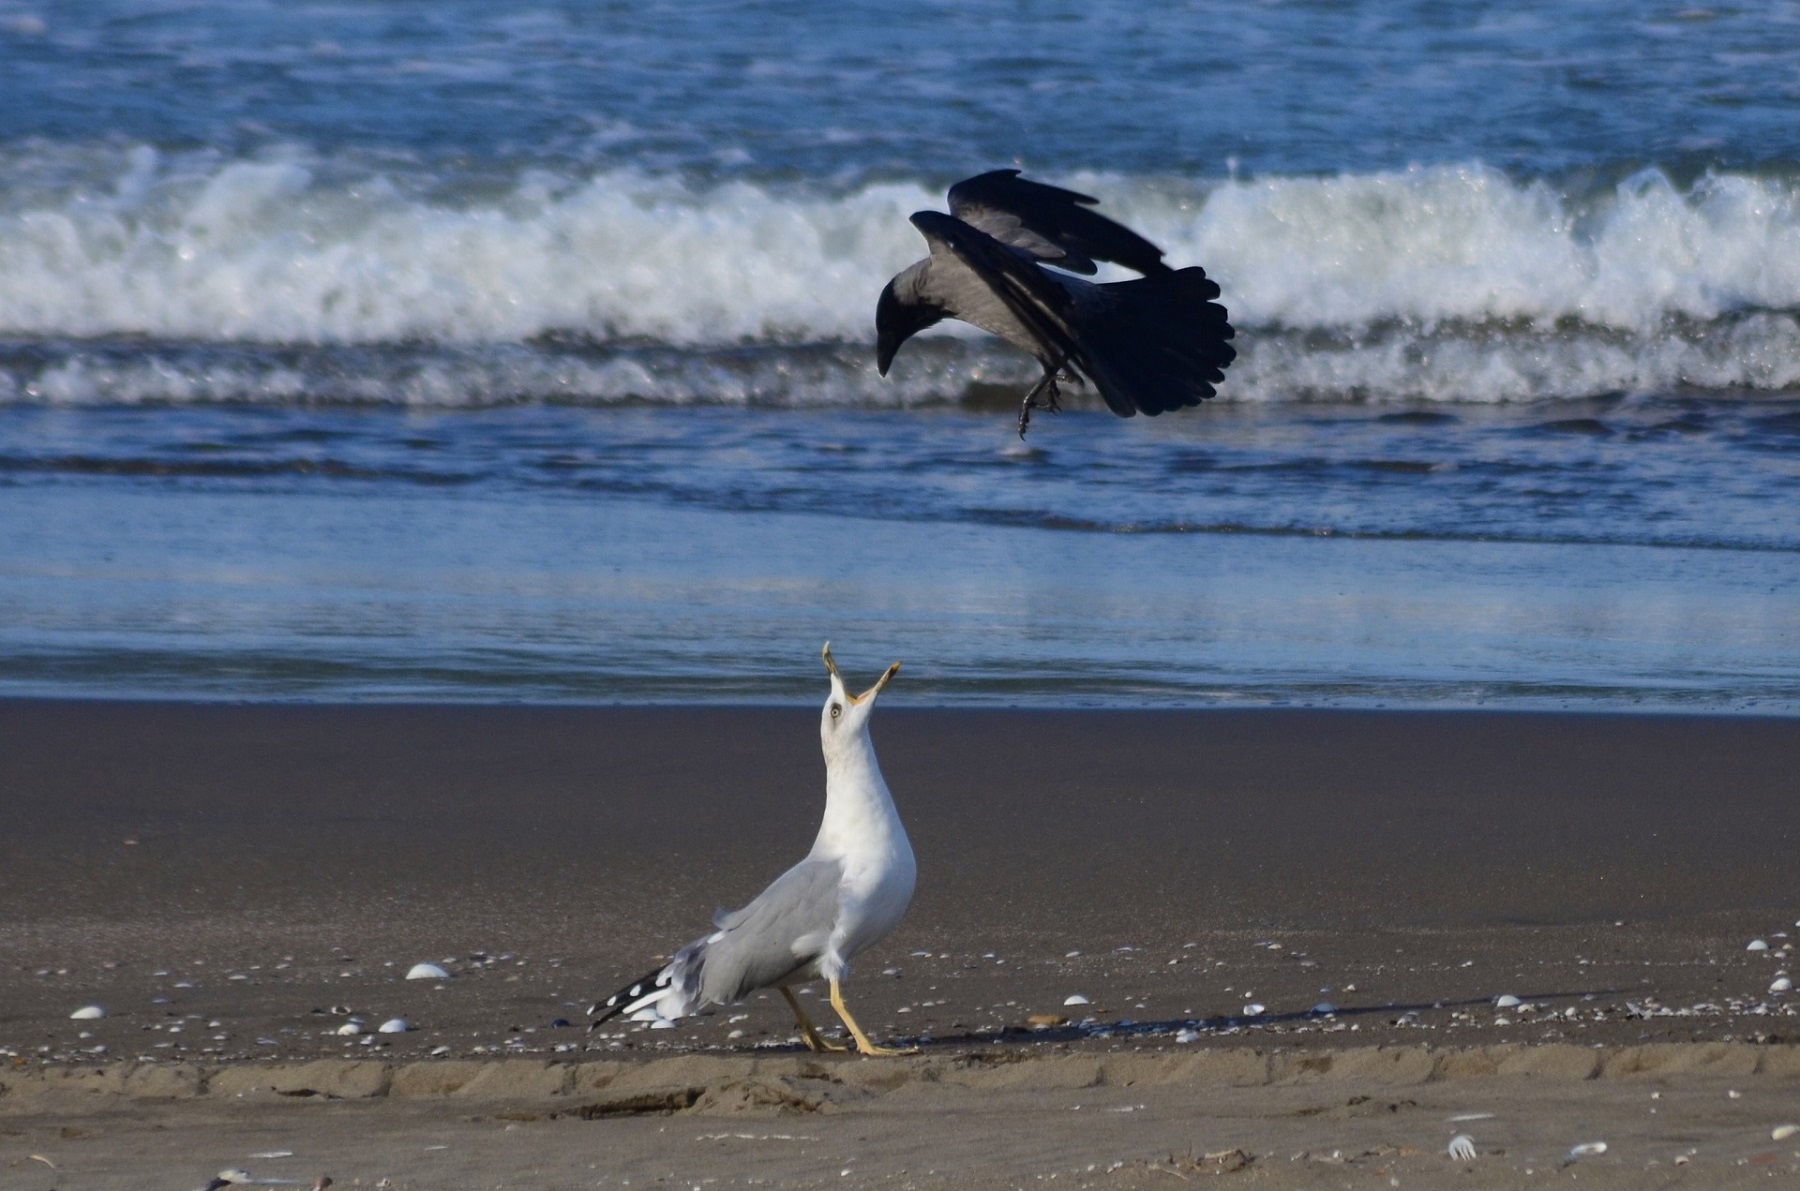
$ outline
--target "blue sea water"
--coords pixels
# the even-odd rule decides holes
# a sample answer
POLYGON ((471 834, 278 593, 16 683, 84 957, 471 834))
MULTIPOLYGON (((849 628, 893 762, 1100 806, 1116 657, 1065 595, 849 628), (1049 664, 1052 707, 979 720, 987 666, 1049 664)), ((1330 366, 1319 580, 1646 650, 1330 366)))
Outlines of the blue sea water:
POLYGON ((913 700, 1073 705, 1273 703, 1800 710, 1800 4, 1387 4, 584 4, 258 1, 0 3, 0 693, 145 697, 693 701, 811 698, 821 639, 867 671, 902 655, 913 700), (872 368, 873 295, 923 247, 906 218, 967 173, 1011 164, 1081 191, 1221 283, 1242 351, 1215 403, 1161 419, 1121 421, 1085 402, 1016 439, 1008 410, 1036 366, 954 326, 909 343, 886 380, 872 368))

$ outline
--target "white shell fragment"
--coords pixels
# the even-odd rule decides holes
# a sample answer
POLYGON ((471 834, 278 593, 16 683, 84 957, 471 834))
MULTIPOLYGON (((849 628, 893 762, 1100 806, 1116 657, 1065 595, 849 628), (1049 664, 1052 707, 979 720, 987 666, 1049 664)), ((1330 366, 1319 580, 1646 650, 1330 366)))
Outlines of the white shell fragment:
POLYGON ((1079 994, 1073 994, 1066 998, 1063 1004, 1065 1006, 1086 1005, 1090 1003, 1088 998, 1079 994))
POLYGON ((1243 1016, 1251 1017, 1260 1016, 1266 1011, 1266 1007, 1260 1003, 1253 1002, 1245 1004, 1242 1011, 1243 1016))
POLYGON ((1463 1162, 1476 1160, 1477 1154, 1473 1139, 1469 1134, 1459 1133, 1450 1139, 1446 1151, 1451 1160, 1463 1162))
POLYGON ((407 1032, 410 1028, 408 1021, 402 1017, 396 1017, 384 1021, 378 1028, 378 1033, 389 1034, 407 1032))
POLYGON ((1567 1165, 1585 1157, 1602 1154, 1607 1151, 1607 1143, 1603 1141, 1576 1144, 1568 1153, 1563 1164, 1567 1165))
POLYGON ((433 963, 424 962, 413 965, 406 974, 406 980, 439 980, 448 979, 450 974, 445 968, 433 963))
POLYGON ((1783 1141, 1800 1134, 1800 1124, 1789 1123, 1774 1127, 1771 1132, 1772 1139, 1776 1141, 1783 1141))
POLYGON ((1183 1028, 1176 1033, 1175 1040, 1179 1043, 1190 1043, 1198 1041, 1200 1037, 1199 1032, 1191 1028, 1183 1028))
POLYGON ((1784 993, 1793 990, 1793 984, 1790 978, 1783 976, 1774 980, 1769 987, 1769 993, 1784 993))
POLYGON ((1511 1008, 1519 1006, 1522 1003, 1520 998, 1515 995, 1509 994, 1504 994, 1495 998, 1494 1004, 1496 1008, 1511 1008))
POLYGON ((361 1034, 363 1031, 362 1023, 352 1020, 341 1025, 335 1032, 341 1036, 352 1036, 361 1034))
POLYGON ((1337 1007, 1332 1003, 1328 1001, 1321 1001, 1311 1008, 1311 1014, 1318 1016, 1329 1016, 1337 1013, 1337 1007))
POLYGON ((1747 946, 1746 950, 1754 952, 1763 952, 1769 950, 1769 945, 1764 939, 1753 939, 1747 946))
POLYGON ((70 1016, 71 1020, 98 1020, 106 1017, 106 1010, 101 1005, 89 1005, 77 1009, 70 1016))

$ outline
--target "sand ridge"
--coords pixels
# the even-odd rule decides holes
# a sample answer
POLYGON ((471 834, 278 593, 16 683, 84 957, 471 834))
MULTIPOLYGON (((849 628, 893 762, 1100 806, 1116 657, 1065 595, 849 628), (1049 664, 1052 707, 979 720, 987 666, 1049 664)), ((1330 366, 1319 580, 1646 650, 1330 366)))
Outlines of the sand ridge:
POLYGON ((645 1186, 963 1188, 1033 1185, 1133 1189, 1214 1176, 1255 1187, 1518 1187, 1565 1181, 1580 1187, 1759 1186, 1800 1180, 1800 1149, 1775 1135, 1800 1101, 1800 1046, 1705 1043, 1603 1048, 1558 1045, 1449 1048, 1391 1046, 1320 1050, 1220 1048, 1183 1053, 1046 1054, 1001 1047, 886 1061, 808 1055, 698 1055, 600 1062, 331 1060, 204 1067, 180 1062, 13 1069, 0 1082, 0 1172, 9 1188, 197 1186, 220 1167, 248 1167, 258 1177, 418 1191, 645 1186), (1452 1158, 1445 1145, 1467 1134, 1474 1158, 1452 1158))
POLYGON ((977 1089, 1051 1090, 1188 1084, 1218 1087, 1266 1087, 1361 1079, 1396 1088, 1432 1082, 1514 1077, 1559 1081, 1732 1077, 1800 1081, 1800 1044, 1655 1043, 1624 1048, 1513 1044, 1463 1048, 1388 1046, 1318 1049, 1207 1048, 1188 1053, 1058 1054, 999 1049, 871 1061, 833 1056, 685 1055, 656 1059, 568 1062, 523 1059, 390 1062, 356 1059, 212 1066, 184 1063, 123 1063, 110 1066, 18 1068, 0 1077, 0 1112, 26 1111, 79 1094, 170 1100, 254 1096, 341 1099, 454 1097, 470 1101, 567 1100, 575 1106, 562 1110, 589 1117, 663 1112, 826 1111, 924 1085, 977 1089))

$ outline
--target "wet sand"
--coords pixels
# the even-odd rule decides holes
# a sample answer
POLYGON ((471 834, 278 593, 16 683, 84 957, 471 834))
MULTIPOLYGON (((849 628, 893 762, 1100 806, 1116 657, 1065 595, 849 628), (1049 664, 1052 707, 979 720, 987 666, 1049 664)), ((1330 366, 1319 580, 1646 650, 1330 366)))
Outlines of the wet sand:
MULTIPOLYGON (((1767 1130, 1800 1094, 1790 1063, 1800 1019, 1770 981, 1794 967, 1800 728, 1793 720, 1381 712, 949 712, 883 708, 875 741, 921 860, 920 891, 904 926, 855 965, 850 1000, 874 1034, 922 1043, 919 1071, 881 1091, 818 1110, 697 1098, 672 1117, 552 1117, 580 1098, 564 1087, 514 1087, 522 1116, 505 1120, 442 1100, 230 1094, 234 1071, 285 1070, 332 1055, 384 1070, 514 1058, 571 1072, 600 1061, 638 1064, 640 1081, 688 1085, 662 1063, 802 1063, 780 1002, 765 996, 674 1031, 579 1030, 587 1000, 638 974, 804 853, 823 797, 813 709, 584 709, 216 706, 0 702, 0 1060, 10 1065, 0 1127, 41 1151, 66 1127, 100 1187, 173 1137, 216 1141, 220 1160, 170 1153, 175 1186, 248 1159, 257 1130, 302 1129, 343 1161, 324 1172, 419 1187, 592 1185, 662 1176, 973 1186, 1040 1176, 1171 1181, 1155 1160, 1243 1147, 1273 1186, 1407 1162, 1442 1172, 1452 1055, 1595 1053, 1592 1071, 1502 1072, 1500 1059, 1469 1060, 1511 1133, 1476 1165, 1505 1186, 1602 1123, 1624 1141, 1562 1176, 1616 1166, 1619 1184, 1695 1145, 1719 1175, 1794 1165, 1767 1130), (773 1112, 829 1123, 803 1161, 776 1142, 697 1141, 710 1115, 773 1112), (1308 1099, 1280 1063, 1376 1047, 1419 1056, 1408 1074, 1350 1065, 1330 1097, 1308 1099), (1217 1072, 1074 1080, 1058 1062, 1229 1062, 1240 1052, 1263 1064, 1248 1093, 1217 1072), (40 1072, 78 1068, 121 1081, 192 1069, 195 1099, 45 1090, 40 1072), (397 1160, 433 1129, 468 1139, 468 1163, 426 1169, 397 1160), (1638 1047, 1673 1043, 1690 1058, 1624 1079, 1606 1075, 1638 1047), (1074 1105, 1095 1088, 1144 1104, 1091 1129, 1074 1105), (964 1087, 943 1076, 961 1062, 1017 1068, 1010 1089, 964 1087), (339 1036, 343 1022, 401 1016, 417 1027, 406 1034, 339 1036), (840 1165, 864 1134, 890 1136, 885 1163, 840 1165), (520 1132, 548 1165, 541 1179, 505 1165, 520 1132), (419 960, 445 963, 448 981, 404 981, 419 960), (1652 1089, 1700 1107, 1649 1114, 1652 1089), (90 1002, 109 1010, 99 1023, 68 1020, 90 1002)), ((725 1072, 690 1085, 715 1090, 750 1075, 725 1072)), ((846 1072, 883 1064, 829 1059, 846 1072)))

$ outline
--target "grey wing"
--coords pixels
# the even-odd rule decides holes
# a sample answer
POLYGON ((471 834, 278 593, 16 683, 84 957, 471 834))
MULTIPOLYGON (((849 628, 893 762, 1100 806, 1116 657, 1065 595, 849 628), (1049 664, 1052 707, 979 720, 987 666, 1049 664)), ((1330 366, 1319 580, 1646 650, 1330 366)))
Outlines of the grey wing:
POLYGON ((1148 276, 1170 272, 1158 247, 1124 226, 1089 209, 1099 200, 1073 191, 1023 179, 1015 168, 983 173, 955 184, 947 195, 952 215, 1002 242, 1057 267, 1082 274, 1096 273, 1096 259, 1116 262, 1148 276))
POLYGON ((808 859, 791 868, 745 907, 715 917, 716 933, 705 940, 698 988, 704 1003, 729 1003, 750 992, 775 985, 807 965, 821 954, 838 920, 843 869, 841 862, 808 859))
POLYGON ((1091 375, 1087 355, 1074 322, 1075 312, 1069 291, 1021 254, 961 220, 935 212, 916 212, 910 219, 932 245, 935 253, 941 246, 974 272, 980 284, 1001 300, 1038 343, 1047 364, 1072 364, 1091 375))

